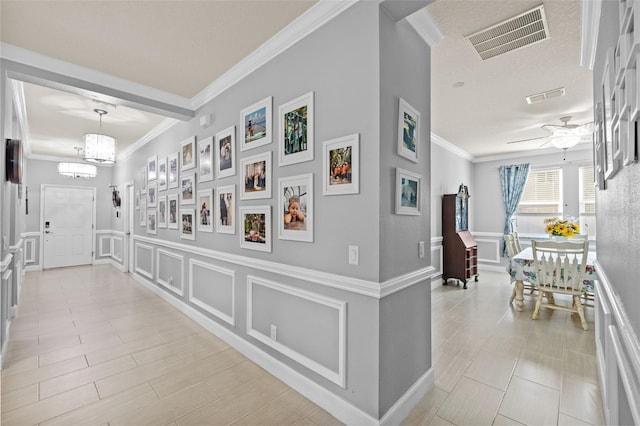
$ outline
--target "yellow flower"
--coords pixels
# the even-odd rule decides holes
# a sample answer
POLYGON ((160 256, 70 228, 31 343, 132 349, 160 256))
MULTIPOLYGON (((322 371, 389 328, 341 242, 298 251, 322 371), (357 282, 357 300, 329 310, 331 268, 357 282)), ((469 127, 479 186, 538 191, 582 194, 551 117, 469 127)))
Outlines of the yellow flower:
POLYGON ((551 235, 570 237, 580 232, 580 228, 578 224, 572 220, 564 219, 556 217, 544 219, 545 227, 545 232, 551 235))

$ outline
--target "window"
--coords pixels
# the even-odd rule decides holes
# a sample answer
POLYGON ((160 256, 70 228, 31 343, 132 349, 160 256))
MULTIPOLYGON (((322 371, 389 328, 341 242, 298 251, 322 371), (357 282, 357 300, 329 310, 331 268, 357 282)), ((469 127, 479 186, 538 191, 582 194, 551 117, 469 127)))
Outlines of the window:
POLYGON ((548 169, 546 170, 534 170, 530 171, 518 209, 517 214, 533 214, 556 215, 562 214, 561 178, 562 174, 561 169, 548 169))
POLYGON ((579 167, 579 208, 581 232, 583 234, 587 234, 591 239, 596 237, 596 219, 594 175, 594 170, 593 165, 579 167))

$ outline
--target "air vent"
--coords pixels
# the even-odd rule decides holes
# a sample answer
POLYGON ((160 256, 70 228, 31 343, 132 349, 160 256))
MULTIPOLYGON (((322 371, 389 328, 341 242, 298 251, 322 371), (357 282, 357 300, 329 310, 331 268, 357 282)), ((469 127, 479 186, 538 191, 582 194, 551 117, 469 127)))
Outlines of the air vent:
POLYGON ((566 88, 562 87, 557 89, 553 89, 548 91, 532 95, 530 95, 525 98, 528 104, 538 103, 552 98, 563 96, 565 95, 565 89, 566 88))
POLYGON ((515 50, 534 44, 549 38, 549 33, 543 4, 533 9, 468 36, 467 37, 482 59, 485 60, 515 50))

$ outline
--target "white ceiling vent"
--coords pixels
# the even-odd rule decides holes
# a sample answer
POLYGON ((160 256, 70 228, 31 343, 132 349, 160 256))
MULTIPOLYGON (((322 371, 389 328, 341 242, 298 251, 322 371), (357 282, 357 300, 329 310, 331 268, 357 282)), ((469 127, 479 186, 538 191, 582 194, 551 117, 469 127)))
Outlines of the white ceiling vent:
POLYGON ((546 100, 557 97, 564 96, 566 92, 564 87, 554 89, 540 93, 532 95, 530 95, 525 98, 527 103, 530 104, 541 102, 546 100))
POLYGON ((467 37, 482 59, 484 60, 518 49, 531 45, 549 38, 549 33, 543 4, 533 9, 468 36, 467 37))

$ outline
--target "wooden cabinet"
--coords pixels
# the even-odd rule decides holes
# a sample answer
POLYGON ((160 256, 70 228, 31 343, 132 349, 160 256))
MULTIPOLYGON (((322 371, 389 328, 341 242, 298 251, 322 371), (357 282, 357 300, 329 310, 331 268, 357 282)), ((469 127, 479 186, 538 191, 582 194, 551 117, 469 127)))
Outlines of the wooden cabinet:
POLYGON ((477 244, 468 229, 468 200, 464 197, 460 197, 456 194, 444 194, 442 202, 442 222, 443 244, 443 284, 446 285, 449 279, 456 279, 463 282, 465 290, 467 287, 467 282, 471 277, 475 276, 475 281, 478 281, 477 257, 477 244))

